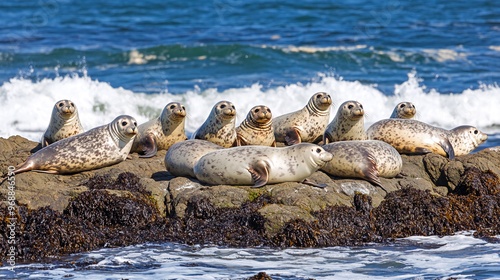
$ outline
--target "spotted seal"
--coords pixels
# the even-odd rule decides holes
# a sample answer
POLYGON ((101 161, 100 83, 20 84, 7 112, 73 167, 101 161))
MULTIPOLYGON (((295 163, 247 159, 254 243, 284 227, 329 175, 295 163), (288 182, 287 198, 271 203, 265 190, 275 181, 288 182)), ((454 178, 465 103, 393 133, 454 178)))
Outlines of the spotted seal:
POLYGON ((259 105, 252 108, 247 115, 246 119, 236 128, 237 140, 237 146, 251 145, 255 145, 268 146, 276 147, 276 143, 275 139, 274 132, 272 125, 272 114, 270 109, 266 106, 262 105, 259 105))
POLYGON ((416 120, 408 119, 386 119, 378 121, 369 127, 367 131, 368 138, 374 140, 380 140, 391 144, 399 153, 406 154, 417 154, 436 153, 447 157, 451 159, 455 158, 455 151, 453 146, 450 142, 448 136, 448 131, 442 128, 436 127, 416 120))
POLYGON ((330 95, 324 92, 317 92, 309 100, 306 106, 300 110, 276 117, 272 120, 275 137, 277 142, 283 142, 287 145, 291 145, 303 142, 307 142, 316 143, 320 141, 323 133, 329 121, 330 115, 330 108, 332 101, 330 95))
POLYGON ((196 162, 207 153, 224 148, 207 140, 193 139, 179 142, 172 145, 167 151, 164 161, 166 169, 174 176, 188 176, 196 179, 193 169, 196 162))
POLYGON ((126 159, 132 146, 133 140, 137 132, 137 122, 132 116, 122 115, 116 118, 109 124, 97 127, 83 133, 67 138, 58 141, 37 151, 28 158, 25 162, 15 169, 16 174, 32 170, 35 171, 56 174, 64 174, 73 173, 100 168, 118 163, 126 159))
POLYGON ((213 151, 201 157, 194 167, 194 172, 199 181, 210 184, 251 185, 254 187, 261 187, 267 184, 293 181, 300 182, 306 180, 306 178, 316 171, 332 158, 332 155, 319 146, 311 143, 303 143, 286 147, 243 146, 213 151))
POLYGON ((364 126, 364 110, 362 104, 356 101, 350 100, 341 104, 334 118, 329 124, 325 130, 323 136, 323 144, 327 144, 330 142, 352 140, 366 140, 367 138, 364 126))
POLYGON ((473 126, 463 125, 449 130, 448 134, 448 138, 454 150, 456 156, 468 154, 488 139, 488 135, 477 128, 473 126))
POLYGON ((327 163, 320 169, 333 176, 351 178, 360 178, 372 183, 380 187, 385 191, 379 177, 388 178, 393 178, 401 172, 402 166, 402 158, 396 149, 387 143, 376 140, 355 140, 351 141, 342 141, 330 143, 322 146, 325 150, 333 155, 332 160, 327 163))
POLYGON ((138 133, 134 141, 131 152, 138 152, 140 156, 145 158, 155 156, 158 150, 168 150, 170 146, 177 142, 186 140, 187 138, 185 131, 185 124, 186 110, 184 106, 178 102, 170 102, 163 109, 159 117, 158 117, 138 126, 138 133))
POLYGON ((390 117, 391 118, 392 118, 413 119, 416 114, 416 108, 413 103, 409 102, 399 102, 395 107, 390 117))
POLYGON ((192 139, 198 139, 207 140, 226 148, 231 147, 236 145, 236 133, 235 126, 236 110, 234 105, 228 101, 220 101, 214 105, 208 117, 198 130, 192 135, 192 139))
POLYGON ((42 147, 47 146, 55 142, 68 137, 82 133, 84 130, 80 122, 77 107, 72 101, 68 100, 61 100, 56 102, 53 108, 49 125, 42 137, 41 143, 42 147))

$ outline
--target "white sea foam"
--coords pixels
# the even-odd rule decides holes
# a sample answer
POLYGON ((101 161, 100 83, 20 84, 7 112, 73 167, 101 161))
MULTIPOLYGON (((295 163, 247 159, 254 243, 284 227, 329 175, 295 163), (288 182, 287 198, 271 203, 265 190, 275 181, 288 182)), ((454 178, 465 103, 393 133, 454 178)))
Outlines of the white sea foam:
POLYGON ((221 100, 233 101, 237 109, 237 124, 242 121, 253 106, 263 104, 270 107, 274 116, 283 114, 303 108, 313 93, 320 91, 325 91, 331 94, 334 103, 331 115, 332 120, 341 102, 348 100, 357 100, 363 104, 366 112, 365 124, 367 126, 376 121, 388 117, 396 104, 402 101, 412 101, 417 108, 419 120, 446 128, 450 128, 465 124, 474 125, 484 130, 497 133, 500 117, 496 108, 500 101, 500 87, 496 85, 482 85, 477 89, 467 89, 462 92, 445 94, 432 89, 428 90, 421 83, 415 72, 408 73, 408 80, 401 84, 395 85, 394 94, 389 96, 378 90, 376 85, 363 84, 357 81, 350 81, 319 74, 319 78, 306 84, 297 83, 266 89, 258 84, 242 88, 233 88, 222 91, 215 89, 202 90, 195 88, 182 94, 173 94, 166 92, 155 94, 147 94, 131 91, 120 87, 116 89, 107 83, 92 79, 86 76, 70 76, 45 79, 35 82, 19 78, 14 78, 0 86, 0 117, 3 121, 0 127, 0 137, 8 137, 12 135, 20 135, 35 141, 39 140, 49 121, 53 105, 60 99, 69 99, 76 103, 82 124, 86 130, 110 122, 118 115, 127 114, 136 118, 140 124, 158 115, 166 104, 173 101, 181 102, 187 107, 188 115, 186 126, 188 133, 194 132, 205 120, 214 104, 221 100))

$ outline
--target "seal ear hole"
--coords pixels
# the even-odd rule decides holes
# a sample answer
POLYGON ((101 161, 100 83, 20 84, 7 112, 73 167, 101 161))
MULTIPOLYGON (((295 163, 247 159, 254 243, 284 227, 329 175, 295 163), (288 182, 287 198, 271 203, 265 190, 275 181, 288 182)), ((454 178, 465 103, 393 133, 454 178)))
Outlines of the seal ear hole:
POLYGON ((124 126, 126 126, 128 123, 126 121, 122 121, 121 125, 124 126))

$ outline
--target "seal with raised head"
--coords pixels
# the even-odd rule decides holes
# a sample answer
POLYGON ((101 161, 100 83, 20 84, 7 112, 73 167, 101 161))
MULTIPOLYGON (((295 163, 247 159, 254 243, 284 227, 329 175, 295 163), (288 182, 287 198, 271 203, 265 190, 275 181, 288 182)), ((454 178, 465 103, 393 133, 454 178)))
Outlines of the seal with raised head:
POLYGON ((386 119, 378 121, 369 127, 367 131, 368 138, 374 140, 380 140, 390 144, 401 154, 418 154, 435 153, 453 159, 455 156, 454 146, 450 143, 448 136, 448 130, 430 125, 416 120, 408 119, 386 119))
POLYGON ((235 128, 236 110, 234 105, 228 101, 220 101, 214 105, 208 117, 202 125, 193 134, 191 138, 205 140, 209 141, 226 148, 231 147, 236 145, 236 132, 235 128))
POLYGON ((274 132, 272 125, 272 114, 270 109, 266 106, 262 105, 259 105, 252 108, 247 115, 246 119, 236 128, 237 140, 237 146, 253 145, 268 146, 276 147, 276 143, 275 139, 274 132))
POLYGON ((61 100, 56 102, 53 108, 49 125, 42 137, 41 142, 42 147, 47 146, 55 142, 68 137, 82 133, 84 130, 80 122, 77 107, 72 101, 68 100, 61 100))
POLYGON ((306 178, 323 166, 332 158, 332 155, 319 146, 311 143, 303 143, 286 147, 246 146, 236 147, 214 151, 207 154, 200 158, 194 167, 194 172, 198 180, 210 184, 243 185, 251 185, 254 187, 261 187, 267 184, 286 182, 304 182, 310 184, 312 182, 307 182, 306 178))
POLYGON ((37 151, 28 158, 25 162, 15 169, 14 173, 18 174, 27 171, 35 171, 56 174, 62 174, 75 173, 99 168, 112 165, 120 162, 126 159, 132 146, 133 140, 137 132, 137 122, 133 117, 126 115, 121 115, 116 118, 109 124, 97 127, 83 133, 67 138, 58 141, 37 151))
POLYGON ((283 142, 287 145, 297 144, 303 142, 318 143, 321 139, 323 133, 329 121, 330 115, 330 108, 332 101, 330 95, 324 92, 317 92, 309 100, 306 106, 300 110, 279 116, 272 120, 275 137, 277 142, 283 142))
POLYGON ((170 146, 177 142, 186 140, 187 138, 185 131, 185 123, 186 111, 184 106, 178 102, 170 102, 163 109, 159 117, 158 117, 138 126, 138 133, 134 141, 131 152, 138 152, 140 156, 145 158, 155 156, 158 150, 168 150, 170 146))
POLYGON ((390 117, 391 118, 412 119, 413 119, 416 114, 416 108, 413 103, 409 102, 399 102, 395 107, 390 117))
POLYGON ((362 104, 356 101, 351 100, 343 103, 339 108, 333 120, 329 124, 325 130, 323 136, 323 144, 328 144, 329 142, 353 140, 366 140, 367 138, 364 126, 364 110, 362 104))
POLYGON ((180 176, 196 178, 193 170, 195 164, 200 158, 208 153, 217 150, 224 148, 207 140, 193 139, 179 142, 172 145, 167 151, 164 161, 165 166, 168 172, 169 172, 174 176, 180 176))
POLYGON ((333 176, 349 178, 359 178, 372 183, 380 187, 387 192, 383 187, 379 177, 388 178, 392 178, 396 176, 401 172, 402 166, 402 158, 396 149, 387 143, 376 140, 355 140, 351 141, 342 141, 330 143, 322 146, 325 150, 333 155, 332 160, 327 163, 320 169, 333 176))
POLYGON ((454 150, 456 156, 468 154, 488 139, 488 135, 477 128, 473 126, 463 125, 452 129, 448 131, 448 138, 454 150))

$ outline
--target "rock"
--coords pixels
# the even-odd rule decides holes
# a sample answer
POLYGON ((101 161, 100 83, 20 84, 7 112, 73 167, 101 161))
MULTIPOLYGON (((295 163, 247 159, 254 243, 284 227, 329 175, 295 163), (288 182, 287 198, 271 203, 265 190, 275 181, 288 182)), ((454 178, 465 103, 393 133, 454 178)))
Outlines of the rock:
MULTIPOLYGON (((500 148, 490 148, 471 155, 460 156, 451 161, 438 155, 403 156, 403 168, 400 175, 392 179, 380 178, 385 190, 364 181, 356 179, 335 178, 321 171, 316 172, 307 180, 326 185, 323 189, 297 182, 290 182, 255 188, 248 186, 204 185, 192 178, 174 177, 166 171, 163 162, 165 150, 150 158, 139 158, 135 153, 123 162, 106 168, 69 175, 58 175, 30 172, 15 175, 15 198, 19 209, 14 213, 19 219, 19 243, 17 247, 19 260, 30 261, 108 246, 122 246, 152 241, 170 241, 191 244, 207 243, 226 246, 306 247, 359 245, 368 242, 380 242, 395 238, 418 234, 425 235, 434 234, 441 235, 452 234, 459 230, 476 230, 478 236, 492 236, 500 234, 500 148)), ((9 167, 20 164, 38 147, 38 143, 16 136, 6 139, 0 138, 0 173, 6 174, 9 167)), ((11 215, 7 210, 8 180, 3 180, 0 186, 0 254, 6 256, 6 231, 11 215)))

